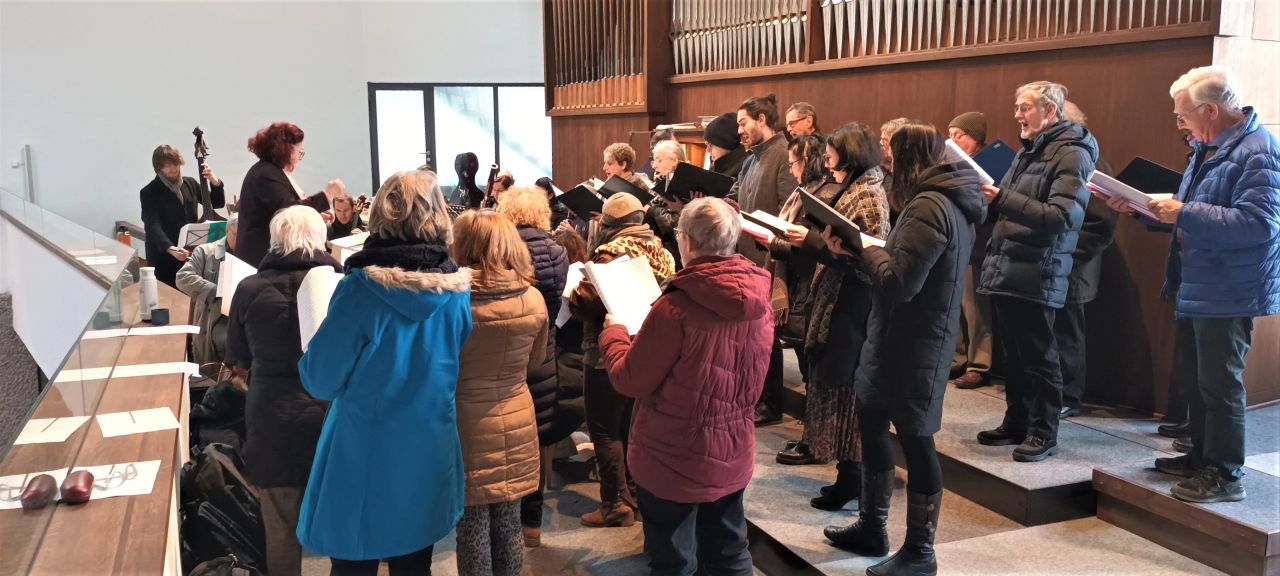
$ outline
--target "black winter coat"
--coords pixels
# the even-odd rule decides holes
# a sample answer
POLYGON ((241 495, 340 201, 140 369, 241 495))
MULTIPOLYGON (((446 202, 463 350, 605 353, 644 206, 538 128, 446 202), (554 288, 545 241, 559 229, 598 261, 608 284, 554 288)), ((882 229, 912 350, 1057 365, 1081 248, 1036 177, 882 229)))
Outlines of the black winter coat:
MULTIPOLYGON (((169 247, 180 246, 183 241, 179 236, 182 226, 198 221, 201 202, 201 189, 198 179, 183 176, 180 188, 183 196, 181 200, 158 176, 140 190, 141 217, 146 234, 145 247, 146 259, 156 270, 157 279, 171 286, 175 285, 176 273, 183 264, 166 252, 169 247)), ((210 200, 214 208, 224 207, 225 202, 224 186, 211 187, 210 200)))
POLYGON ((284 208, 298 204, 308 205, 319 211, 329 210, 328 198, 321 192, 301 200, 282 168, 265 161, 259 161, 250 168, 243 180, 239 204, 238 235, 236 249, 236 257, 257 268, 268 251, 270 238, 269 223, 275 213, 284 208))
POLYGON ((986 251, 978 293, 1013 297, 1060 309, 1066 301, 1072 258, 1090 194, 1084 184, 1093 171, 1098 155, 1097 142, 1085 127, 1068 121, 1061 121, 1043 132, 1034 142, 1025 141, 1012 166, 999 185, 1000 192, 992 202, 1000 216, 986 251))
POLYGON ((518 230, 530 252, 535 272, 534 285, 543 296, 548 314, 548 327, 547 350, 544 361, 527 371, 527 382, 534 404, 536 418, 540 437, 549 432, 556 414, 559 398, 556 358, 556 330, 555 321, 560 309, 569 265, 564 248, 557 243, 544 231, 532 226, 519 226, 518 230))
POLYGON ((975 236, 974 225, 983 218, 984 206, 978 174, 961 163, 940 165, 926 170, 913 198, 908 202, 889 235, 884 248, 869 247, 862 252, 861 264, 873 282, 873 304, 868 324, 868 342, 863 346, 855 384, 859 402, 875 409, 888 410, 899 434, 928 435, 940 430, 943 399, 958 328, 965 271, 975 236))
MULTIPOLYGON (((1096 298, 1100 284, 1103 252, 1112 244, 1119 213, 1107 207, 1104 200, 1091 194, 1086 210, 1078 241, 1073 254, 1073 267, 1068 279, 1068 289, 1067 302, 1073 304, 1082 304, 1090 302, 1096 298)), ((1096 170, 1110 176, 1114 175, 1110 165, 1100 157, 1095 166, 1096 170)))
POLYGON ((311 267, 330 266, 341 272, 339 263, 324 252, 316 252, 306 259, 300 251, 284 256, 272 253, 261 260, 258 273, 243 280, 235 290, 228 323, 228 363, 249 369, 248 391, 245 410, 246 436, 243 455, 248 479, 259 488, 302 487, 306 485, 328 403, 307 395, 300 381, 298 362, 302 355, 296 302, 299 285, 311 267))
POLYGON ((743 167, 745 161, 749 154, 743 147, 740 146, 730 151, 728 154, 716 159, 711 168, 711 171, 721 174, 729 176, 736 179, 739 175, 743 167))

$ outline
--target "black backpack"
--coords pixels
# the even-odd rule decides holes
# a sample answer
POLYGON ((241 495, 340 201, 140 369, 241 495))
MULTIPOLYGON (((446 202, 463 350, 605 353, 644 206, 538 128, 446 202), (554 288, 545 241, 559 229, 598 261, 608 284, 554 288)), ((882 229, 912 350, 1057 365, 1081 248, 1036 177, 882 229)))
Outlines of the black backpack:
POLYGON ((180 495, 182 518, 183 565, 190 573, 199 564, 234 554, 239 567, 265 567, 265 537, 259 501, 239 471, 243 464, 234 449, 222 444, 210 444, 183 467, 180 482, 180 495))
POLYGON ((201 563, 190 572, 188 576, 262 576, 262 572, 254 567, 241 565, 235 554, 201 563))

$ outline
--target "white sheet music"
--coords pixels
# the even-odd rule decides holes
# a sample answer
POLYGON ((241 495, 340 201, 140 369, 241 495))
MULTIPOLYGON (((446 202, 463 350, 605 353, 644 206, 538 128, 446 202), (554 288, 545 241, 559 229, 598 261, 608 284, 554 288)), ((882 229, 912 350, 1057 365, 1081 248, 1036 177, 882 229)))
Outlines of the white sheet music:
POLYGON ((305 352, 311 339, 318 330, 326 317, 330 301, 342 276, 329 266, 319 266, 310 270, 300 284, 297 296, 297 302, 299 329, 302 350, 305 352))
POLYGON ((229 315, 234 294, 237 287, 244 279, 257 273, 257 269, 231 254, 227 254, 221 265, 218 284, 216 293, 216 297, 222 299, 222 315, 229 315))
POLYGON ((571 317, 571 315, 568 299, 572 293, 578 286, 584 277, 584 264, 580 262, 575 262, 569 266, 567 275, 565 288, 561 296, 561 305, 555 322, 556 328, 563 327, 571 317))
POLYGON ((661 289, 654 277, 647 257, 643 256, 622 261, 615 261, 605 264, 586 263, 585 268, 586 276, 591 280, 609 313, 626 326, 629 334, 634 335, 638 332, 649 312, 652 304, 661 296, 661 289))
POLYGON ((945 144, 944 158, 949 162, 954 163, 961 162, 965 163, 978 173, 981 181, 984 185, 993 185, 995 182, 991 176, 969 156, 951 139, 946 139, 945 144))

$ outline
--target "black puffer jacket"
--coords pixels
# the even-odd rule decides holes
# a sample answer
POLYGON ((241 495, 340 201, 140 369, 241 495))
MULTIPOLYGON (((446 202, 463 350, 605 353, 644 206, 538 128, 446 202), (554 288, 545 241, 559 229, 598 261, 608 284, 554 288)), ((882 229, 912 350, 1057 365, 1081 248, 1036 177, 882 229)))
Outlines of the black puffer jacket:
POLYGON ((991 203, 1000 216, 986 251, 978 293, 1014 297, 1055 308, 1061 308, 1066 301, 1073 254, 1090 195, 1085 183, 1092 172, 1098 156, 1097 142, 1085 127, 1068 121, 1061 121, 1043 132, 1034 142, 1025 141, 1011 168, 999 185, 1000 193, 991 203))
POLYGON ((860 264, 873 281, 873 306, 868 322, 868 339, 861 352, 860 367, 854 380, 859 401, 873 408, 888 410, 899 434, 926 435, 939 431, 943 399, 959 321, 965 272, 975 236, 974 226, 983 217, 984 207, 977 173, 959 163, 935 166, 924 173, 916 194, 907 204, 888 236, 884 249, 873 247, 863 250, 860 264))
POLYGON ((535 272, 534 285, 543 296, 549 316, 548 325, 547 351, 543 363, 527 371, 527 382, 534 403, 539 435, 546 434, 551 428, 557 409, 559 397, 555 349, 556 337, 555 321, 561 306, 561 298, 565 287, 568 265, 565 249, 557 243, 544 231, 532 226, 519 226, 518 230, 530 252, 535 272))
POLYGON ((729 176, 736 179, 739 175, 743 167, 745 161, 749 154, 745 149, 739 146, 723 156, 716 159, 711 168, 713 172, 729 176))
POLYGON ((341 272, 339 263, 323 251, 306 256, 299 252, 283 256, 269 252, 260 262, 258 273, 243 280, 236 289, 229 317, 228 334, 228 362, 250 370, 245 412, 246 434, 243 454, 248 478, 258 488, 302 487, 306 485, 328 403, 307 395, 300 381, 298 362, 302 355, 296 302, 299 285, 311 267, 330 266, 341 272))

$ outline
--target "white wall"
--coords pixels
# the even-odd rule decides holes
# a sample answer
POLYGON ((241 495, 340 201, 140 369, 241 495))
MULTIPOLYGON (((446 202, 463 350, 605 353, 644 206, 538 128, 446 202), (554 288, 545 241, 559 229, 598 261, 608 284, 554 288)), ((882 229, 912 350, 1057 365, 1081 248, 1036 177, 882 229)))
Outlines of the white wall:
POLYGON ((542 82, 541 3, 537 0, 444 0, 394 3, 355 2, 186 2, 0 3, 0 187, 22 193, 22 173, 9 167, 23 144, 32 145, 37 199, 43 207, 105 234, 117 218, 140 222, 137 191, 151 179, 150 151, 161 142, 177 146, 188 158, 188 175, 194 175, 191 129, 200 124, 212 152, 209 161, 234 194, 245 171, 256 159, 245 149, 252 132, 274 120, 295 121, 307 133, 307 156, 295 175, 304 187, 318 191, 329 178, 343 178, 352 193, 367 192, 370 176, 367 82, 542 82))

